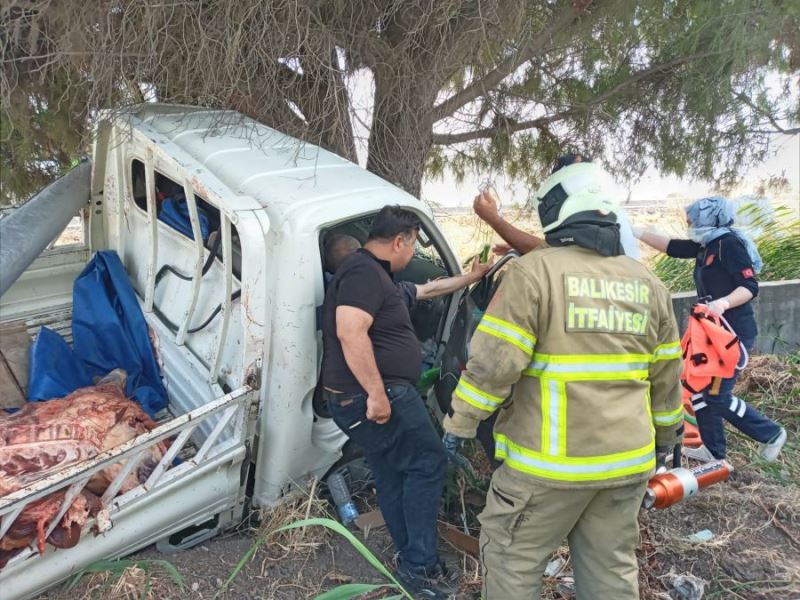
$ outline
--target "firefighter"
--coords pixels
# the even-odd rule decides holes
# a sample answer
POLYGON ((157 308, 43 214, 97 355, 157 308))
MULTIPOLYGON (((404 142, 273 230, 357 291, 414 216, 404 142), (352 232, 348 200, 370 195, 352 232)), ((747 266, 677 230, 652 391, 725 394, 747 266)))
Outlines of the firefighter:
POLYGON ((527 600, 540 597, 542 575, 552 552, 567 538, 571 551, 578 598, 638 599, 636 548, 638 541, 637 516, 647 484, 658 462, 683 435, 680 385, 681 349, 669 293, 658 279, 639 262, 623 254, 610 177, 595 163, 573 163, 549 176, 537 194, 537 208, 548 245, 513 262, 471 341, 470 358, 453 395, 453 414, 445 419, 445 448, 454 454, 462 439, 474 437, 478 424, 499 410, 494 432, 497 459, 503 461, 492 477, 485 508, 479 517, 482 528, 480 541, 484 600, 527 600))

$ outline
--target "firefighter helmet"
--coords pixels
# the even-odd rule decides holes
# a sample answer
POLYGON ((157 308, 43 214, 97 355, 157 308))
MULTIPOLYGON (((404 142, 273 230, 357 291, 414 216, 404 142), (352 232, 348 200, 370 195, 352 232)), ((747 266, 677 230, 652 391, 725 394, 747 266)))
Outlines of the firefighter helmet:
POLYGON ((606 215, 617 210, 616 193, 615 185, 610 175, 595 163, 582 162, 569 165, 558 170, 545 180, 536 194, 536 206, 545 234, 559 227, 570 217, 581 212, 596 211, 606 215))

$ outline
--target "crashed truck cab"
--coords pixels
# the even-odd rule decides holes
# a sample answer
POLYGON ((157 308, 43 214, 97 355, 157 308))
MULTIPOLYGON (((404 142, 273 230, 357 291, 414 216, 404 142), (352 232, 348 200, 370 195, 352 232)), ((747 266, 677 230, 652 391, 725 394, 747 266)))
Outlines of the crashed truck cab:
MULTIPOLYGON (((174 442, 147 482, 121 495, 113 482, 103 497, 103 510, 83 528, 81 541, 72 548, 47 548, 41 556, 34 544, 12 557, 0 571, 0 588, 5 598, 30 598, 98 560, 122 556, 155 542, 164 550, 190 546, 240 522, 247 504, 268 509, 312 477, 323 477, 341 460, 347 438, 314 401, 322 349, 318 315, 324 296, 322 247, 327 236, 344 233, 365 241, 371 218, 385 204, 398 204, 417 213, 423 225, 414 259, 397 278, 419 282, 460 272, 459 263, 423 203, 386 181, 335 155, 272 130, 235 112, 150 104, 100 117, 95 134, 90 178, 80 212, 84 234, 82 243, 45 248, 0 298, 0 325, 20 328, 33 339, 42 324, 60 331, 69 342, 73 279, 97 250, 114 250, 120 257, 151 332, 169 401, 156 429, 96 457, 52 474, 0 499, 0 538, 27 505, 57 492, 66 494, 62 512, 95 472, 122 459, 132 466, 148 447, 168 438, 174 442), (170 209, 168 199, 183 194, 184 212, 170 209)), ((412 317, 428 367, 441 357, 446 323, 456 304, 449 297, 419 303, 412 317)))

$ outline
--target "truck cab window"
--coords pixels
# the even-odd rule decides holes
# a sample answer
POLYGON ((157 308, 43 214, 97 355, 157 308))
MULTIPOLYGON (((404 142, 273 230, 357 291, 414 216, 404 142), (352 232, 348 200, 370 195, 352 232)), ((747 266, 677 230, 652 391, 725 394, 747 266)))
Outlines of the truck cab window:
POLYGON ((148 212, 146 189, 146 175, 145 166, 143 162, 137 159, 132 160, 131 172, 132 194, 135 205, 144 212, 148 212))
MULTIPOLYGON (((194 239, 190 215, 183 185, 155 170, 155 194, 157 219, 162 223, 190 240, 194 239)), ((215 254, 218 259, 222 260, 220 225, 221 221, 219 209, 195 193, 194 197, 200 223, 200 231, 204 247, 215 254)), ((133 200, 136 206, 146 213, 148 213, 146 172, 144 162, 134 158, 131 162, 131 183, 133 200)), ((241 276, 241 245, 237 229, 232 224, 232 268, 234 276, 239 280, 241 276)))

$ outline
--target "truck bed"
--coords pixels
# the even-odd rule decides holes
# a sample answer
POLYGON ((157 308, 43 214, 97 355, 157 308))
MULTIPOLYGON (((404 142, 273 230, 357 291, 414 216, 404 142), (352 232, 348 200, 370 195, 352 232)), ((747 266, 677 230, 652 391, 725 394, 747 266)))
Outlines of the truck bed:
MULTIPOLYGON (((213 520, 216 524, 200 533, 206 534, 224 529, 240 517, 244 499, 241 483, 241 465, 245 457, 247 440, 252 434, 251 406, 256 394, 246 386, 186 411, 177 410, 171 393, 181 388, 168 386, 171 406, 157 415, 158 427, 92 459, 67 467, 24 488, 0 498, 0 539, 25 507, 42 498, 60 492, 65 494, 61 511, 48 524, 46 531, 51 531, 94 473, 124 460, 125 466, 102 498, 103 509, 83 527, 81 542, 71 549, 55 549, 49 545, 41 556, 34 543, 11 559, 0 571, 0 585, 11 598, 29 598, 82 569, 95 560, 122 556, 154 542, 158 542, 185 528, 213 520), (171 441, 171 446, 147 482, 124 494, 118 494, 119 486, 148 448, 163 441, 171 441)), ((5 367, 5 385, 12 386, 23 403, 27 372, 27 350, 43 325, 50 327, 72 343, 70 306, 63 306, 50 312, 0 324, 0 368, 5 367)), ((165 352, 165 362, 184 350, 171 345, 165 352)), ((170 370, 168 361, 163 368, 168 379, 170 370)))
MULTIPOLYGON (((28 351, 43 326, 51 329, 63 337, 68 344, 73 345, 71 326, 72 313, 71 308, 67 306, 44 315, 33 316, 23 320, 0 324, 0 399, 0 408, 18 408, 24 405, 26 395, 28 360, 28 351)), ((197 444, 191 437, 178 454, 179 460, 190 460, 197 451, 197 444)), ((166 423, 180 414, 174 407, 168 407, 155 415, 155 420, 160 424, 166 423)))
POLYGON ((28 357, 28 349, 41 327, 46 326, 60 334, 71 344, 72 340, 71 327, 71 310, 67 307, 39 316, 0 324, 0 408, 18 408, 24 405, 27 385, 28 357))

